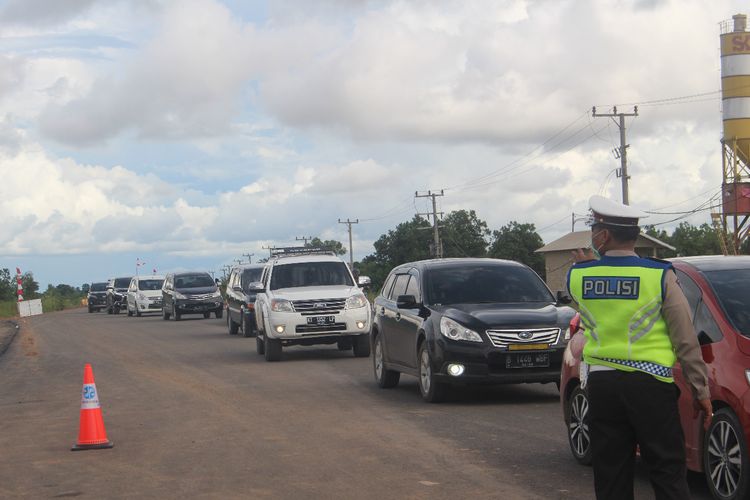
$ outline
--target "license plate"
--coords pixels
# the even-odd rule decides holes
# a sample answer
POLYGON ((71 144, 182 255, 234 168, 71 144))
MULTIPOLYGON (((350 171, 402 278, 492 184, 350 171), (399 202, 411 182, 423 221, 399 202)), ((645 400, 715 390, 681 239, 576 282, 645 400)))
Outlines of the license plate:
POLYGON ((549 367, 550 363, 549 352, 544 352, 542 353, 522 353, 510 354, 506 356, 506 368, 512 369, 513 368, 528 368, 549 367))
POLYGON ((307 325, 329 325, 335 322, 335 316, 316 316, 314 317, 307 317, 307 325))
POLYGON ((509 344, 508 349, 512 351, 531 350, 545 350, 549 349, 549 344, 529 343, 531 344, 509 344))

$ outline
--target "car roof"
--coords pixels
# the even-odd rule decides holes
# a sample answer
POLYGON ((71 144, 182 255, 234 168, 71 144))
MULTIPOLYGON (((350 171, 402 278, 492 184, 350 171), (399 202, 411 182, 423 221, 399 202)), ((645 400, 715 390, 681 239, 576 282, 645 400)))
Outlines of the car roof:
POLYGON ((175 277, 179 276, 194 275, 208 275, 210 278, 210 273, 209 273, 205 271, 182 271, 180 272, 176 272, 172 273, 175 277))
POLYGON ((338 256, 322 254, 311 254, 313 253, 297 256, 281 257, 273 258, 271 262, 275 265, 281 265, 295 263, 318 262, 339 262, 343 263, 344 261, 340 258, 338 256))
POLYGON ((513 267, 528 267, 525 265, 515 261, 502 259, 486 258, 478 258, 468 257, 466 258, 449 258, 424 260, 401 264, 393 269, 401 269, 413 267, 421 269, 431 269, 443 267, 454 267, 458 264, 469 264, 473 265, 482 264, 489 264, 513 267))
POLYGON ((247 269, 260 269, 264 268, 268 264, 262 263, 258 263, 254 264, 246 264, 236 265, 231 268, 234 270, 239 270, 243 271, 247 269))
POLYGON ((142 275, 137 277, 140 282, 140 280, 153 279, 161 279, 161 280, 165 279, 165 277, 161 275, 142 275))
POLYGON ((679 257, 668 259, 674 263, 684 263, 702 272, 711 271, 750 269, 750 256, 735 256, 713 255, 711 256, 701 256, 679 257))

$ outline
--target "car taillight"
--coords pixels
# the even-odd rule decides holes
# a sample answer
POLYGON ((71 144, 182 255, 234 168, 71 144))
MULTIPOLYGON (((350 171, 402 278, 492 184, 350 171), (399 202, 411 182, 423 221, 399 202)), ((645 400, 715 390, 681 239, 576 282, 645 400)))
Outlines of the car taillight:
POLYGON ((254 310, 254 303, 247 303, 247 306, 248 310, 254 310))

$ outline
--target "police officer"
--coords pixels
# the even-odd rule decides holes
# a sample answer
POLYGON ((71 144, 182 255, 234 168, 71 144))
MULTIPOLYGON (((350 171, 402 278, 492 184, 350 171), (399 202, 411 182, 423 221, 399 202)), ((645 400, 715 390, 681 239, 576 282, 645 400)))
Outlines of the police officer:
POLYGON ((647 215, 632 207, 595 195, 589 200, 591 211, 591 248, 575 252, 576 263, 568 273, 568 290, 578 305, 587 340, 582 354, 589 372, 585 383, 589 401, 589 419, 596 497, 601 500, 632 499, 635 455, 637 444, 657 499, 685 500, 690 497, 686 481, 686 462, 683 433, 678 412, 678 390, 673 382, 672 367, 677 359, 680 363, 687 383, 698 406, 704 413, 704 424, 708 425, 712 416, 706 369, 692 324, 690 308, 669 262, 638 257, 634 250, 639 233, 638 220, 647 215))

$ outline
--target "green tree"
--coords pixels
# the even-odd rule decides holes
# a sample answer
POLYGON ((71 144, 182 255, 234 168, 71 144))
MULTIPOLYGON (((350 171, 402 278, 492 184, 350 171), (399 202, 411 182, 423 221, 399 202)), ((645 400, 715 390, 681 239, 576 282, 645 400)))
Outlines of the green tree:
POLYGON ((489 257, 519 261, 529 266, 543 278, 545 277, 545 268, 543 255, 534 252, 544 245, 543 240, 536 231, 534 224, 511 221, 508 225, 504 226, 498 231, 493 232, 493 240, 488 252, 489 257))
POLYGON ((478 218, 474 210, 458 210, 449 213, 440 224, 440 235, 443 245, 443 256, 448 257, 485 257, 487 253, 488 240, 491 234, 486 222, 478 218))
POLYGON ((15 300, 17 287, 16 286, 15 278, 11 276, 9 268, 2 268, 0 271, 0 301, 10 301, 15 300))
POLYGON ((39 289, 39 284, 34 279, 32 272, 28 271, 22 275, 22 279, 23 295, 24 299, 31 299, 38 298, 39 294, 37 293, 39 289))
POLYGON ((334 240, 322 240, 316 236, 309 242, 304 246, 318 248, 323 248, 328 249, 332 251, 337 255, 343 255, 347 253, 346 249, 341 242, 334 240))
POLYGON ((723 254, 720 243, 713 227, 706 223, 699 226, 694 226, 687 222, 682 222, 675 229, 672 234, 670 240, 670 244, 676 248, 677 255, 683 256, 723 254))

